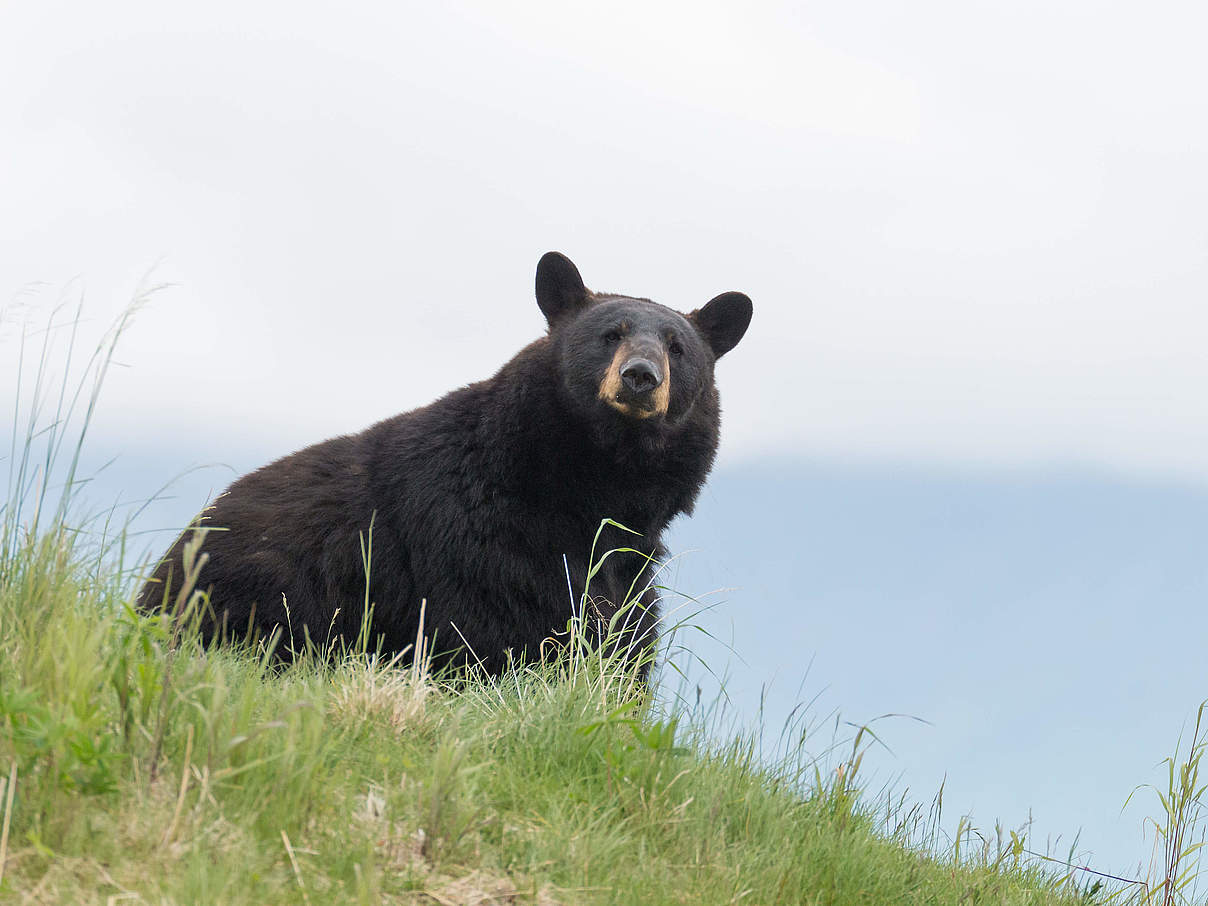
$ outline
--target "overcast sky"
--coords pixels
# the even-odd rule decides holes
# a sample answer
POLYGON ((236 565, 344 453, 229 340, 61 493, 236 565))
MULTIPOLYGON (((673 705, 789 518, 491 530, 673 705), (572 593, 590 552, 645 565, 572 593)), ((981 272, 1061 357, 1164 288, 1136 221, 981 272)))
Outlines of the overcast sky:
MULTIPOLYGON (((97 323, 117 309, 149 266, 174 285, 140 315, 105 398, 103 431, 170 446, 199 426, 279 452, 367 424, 488 374, 543 328, 530 288, 536 259, 549 248, 570 254, 592 287, 638 294, 687 310, 728 288, 749 292, 757 310, 750 334, 721 368, 725 456, 735 461, 770 452, 951 462, 1065 462, 1208 478, 1208 314, 1208 58, 1202 47, 1208 16, 1203 4, 981 3, 682 4, 448 3, 247 4, 0 2, 0 290, 7 301, 38 280, 56 288, 78 275, 97 323)), ((0 348, 11 361, 12 325, 0 348)))

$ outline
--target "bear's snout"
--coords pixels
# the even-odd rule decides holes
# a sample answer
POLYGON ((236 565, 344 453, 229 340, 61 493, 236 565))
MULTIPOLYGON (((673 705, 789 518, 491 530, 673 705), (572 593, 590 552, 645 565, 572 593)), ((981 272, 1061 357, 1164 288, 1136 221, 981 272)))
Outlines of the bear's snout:
POLYGON ((636 356, 627 361, 621 369, 621 375, 624 386, 631 392, 639 395, 649 393, 663 383, 663 377, 660 367, 654 362, 644 357, 636 356))
POLYGON ((660 357, 658 348, 649 343, 625 343, 618 348, 600 385, 599 397, 615 410, 629 417, 643 419, 665 415, 668 411, 670 399, 670 364, 665 354, 660 357))

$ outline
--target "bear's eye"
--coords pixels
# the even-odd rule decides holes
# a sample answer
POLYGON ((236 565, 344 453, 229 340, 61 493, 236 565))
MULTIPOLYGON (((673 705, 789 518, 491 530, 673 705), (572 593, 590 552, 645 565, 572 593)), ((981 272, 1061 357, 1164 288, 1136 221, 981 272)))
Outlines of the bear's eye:
POLYGON ((676 340, 672 340, 668 347, 670 354, 677 357, 683 354, 684 350, 681 344, 676 340))
POLYGON ((620 333, 616 330, 610 330, 604 334, 603 339, 606 345, 613 345, 619 342, 621 338, 620 333))

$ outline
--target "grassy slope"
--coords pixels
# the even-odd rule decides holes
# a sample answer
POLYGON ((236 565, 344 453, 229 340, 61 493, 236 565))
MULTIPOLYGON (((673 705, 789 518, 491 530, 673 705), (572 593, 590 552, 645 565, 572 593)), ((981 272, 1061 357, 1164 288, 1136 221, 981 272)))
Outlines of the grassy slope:
POLYGON ((0 898, 36 902, 102 902, 121 893, 149 903, 508 902, 563 903, 1077 903, 1035 872, 1009 868, 1009 852, 956 863, 951 854, 924 856, 877 830, 846 773, 814 773, 808 759, 778 771, 755 766, 743 740, 721 749, 626 697, 627 682, 591 661, 515 674, 500 684, 443 688, 421 673, 358 661, 332 667, 306 663, 278 673, 226 650, 206 653, 186 639, 174 657, 164 625, 132 614, 125 605, 128 583, 79 552, 67 531, 53 531, 36 544, 13 534, 6 539, 0 576, 0 774, 17 769, 0 898))

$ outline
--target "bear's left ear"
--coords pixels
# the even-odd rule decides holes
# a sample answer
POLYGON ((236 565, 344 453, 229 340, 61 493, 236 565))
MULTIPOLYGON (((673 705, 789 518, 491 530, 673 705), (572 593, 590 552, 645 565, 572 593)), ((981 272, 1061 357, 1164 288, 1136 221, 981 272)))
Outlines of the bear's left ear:
POLYGON ((551 251, 542 256, 537 267, 535 285, 538 306, 551 326, 563 316, 584 306, 589 300, 590 293, 586 288, 577 268, 571 260, 560 253, 551 251))
POLYGON ((702 308, 689 314, 687 318, 698 327, 711 347, 715 358, 719 358, 734 347, 743 337, 752 318, 753 306, 749 297, 739 292, 726 292, 714 298, 702 308))

